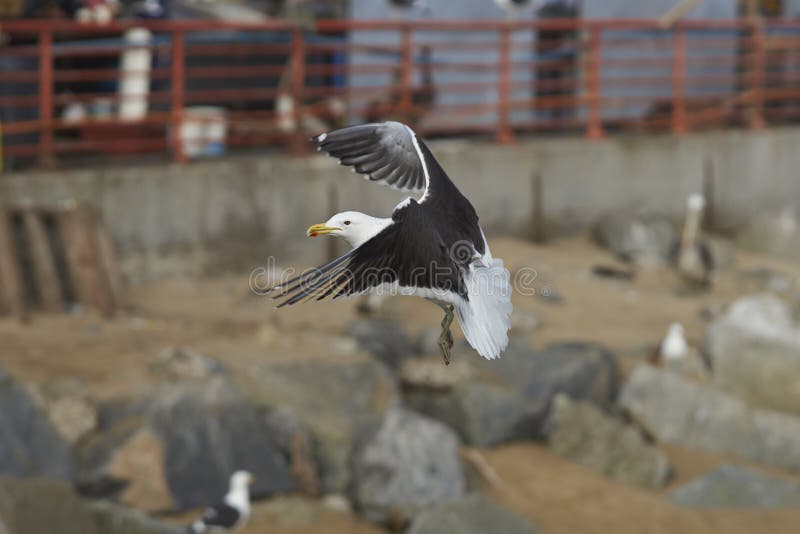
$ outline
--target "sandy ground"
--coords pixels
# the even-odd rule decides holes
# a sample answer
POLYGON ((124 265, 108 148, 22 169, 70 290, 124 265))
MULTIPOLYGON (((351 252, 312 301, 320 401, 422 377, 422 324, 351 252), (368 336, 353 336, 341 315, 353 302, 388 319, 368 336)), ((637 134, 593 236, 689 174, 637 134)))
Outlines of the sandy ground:
MULTIPOLYGON (((356 316, 356 301, 314 304, 275 310, 271 300, 251 293, 246 276, 214 280, 158 282, 128 290, 126 309, 111 320, 103 320, 86 310, 63 316, 35 315, 30 323, 23 326, 8 318, 0 319, 0 363, 22 381, 39 382, 58 376, 75 376, 84 379, 99 399, 134 391, 151 380, 147 366, 166 345, 187 345, 222 360, 227 366, 238 367, 265 360, 334 359, 353 358, 352 342, 341 333, 356 316)), ((664 269, 641 271, 634 282, 600 279, 590 274, 593 264, 618 265, 610 255, 581 236, 543 247, 511 239, 490 239, 494 255, 503 257, 512 273, 536 273, 525 294, 514 294, 515 310, 539 315, 543 325, 527 334, 534 347, 554 342, 583 340, 599 342, 617 351, 628 366, 657 344, 670 323, 677 320, 685 325, 690 342, 699 346, 707 320, 703 311, 717 309, 742 294, 759 289, 759 283, 744 274, 757 268, 768 268, 800 281, 800 266, 739 252, 735 265, 723 273, 710 293, 687 294, 673 273, 664 269), (529 293, 557 292, 562 300, 554 302, 529 293)), ((760 532, 797 532, 800 511, 695 511, 671 507, 660 494, 615 484, 552 455, 536 444, 519 444, 485 452, 485 458, 507 484, 504 489, 490 488, 491 494, 505 505, 535 520, 548 533, 568 532, 697 533, 721 529, 728 534, 760 532)), ((375 528, 354 518, 299 499, 289 500, 291 510, 302 510, 287 525, 278 500, 258 505, 250 533, 290 533, 323 532, 375 532, 375 528)), ((400 321, 413 337, 421 330, 439 325, 440 309, 419 299, 387 299, 383 315, 400 321)), ((670 449, 679 482, 706 472, 724 460, 712 455, 670 449)), ((457 358, 477 358, 472 352, 453 355, 457 358)))

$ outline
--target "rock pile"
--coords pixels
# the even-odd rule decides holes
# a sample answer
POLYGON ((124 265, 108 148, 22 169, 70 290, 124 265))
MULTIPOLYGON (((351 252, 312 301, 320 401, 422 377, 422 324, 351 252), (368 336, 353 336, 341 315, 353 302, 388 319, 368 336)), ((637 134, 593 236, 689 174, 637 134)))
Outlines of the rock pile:
MULTIPOLYGON (((338 360, 261 362, 243 369, 226 368, 217 360, 188 348, 165 348, 149 368, 156 383, 133 397, 94 402, 80 384, 66 379, 28 390, 0 369, 0 475, 48 477, 48 482, 0 478, 0 533, 19 534, 21 521, 47 521, 43 518, 22 518, 15 508, 35 493, 73 505, 84 533, 143 534, 172 532, 171 528, 140 514, 190 509, 219 499, 233 470, 244 468, 255 474, 254 496, 258 498, 300 493, 319 498, 332 509, 356 512, 371 521, 420 534, 431 532, 538 532, 534 525, 470 491, 469 476, 461 461, 462 446, 489 447, 521 440, 540 440, 551 452, 618 482, 655 490, 664 486, 674 470, 660 446, 674 443, 800 473, 800 328, 792 308, 774 296, 754 295, 736 302, 710 320, 706 338, 707 378, 639 362, 623 381, 616 355, 593 343, 562 343, 535 350, 518 337, 499 361, 487 362, 475 357, 457 359, 449 368, 424 351, 427 342, 414 343, 392 323, 364 319, 351 326, 349 334, 368 355, 352 353, 338 360), (88 497, 112 500, 98 503, 88 497)), ((797 506, 800 488, 791 480, 730 464, 676 489, 667 498, 677 505, 697 507, 797 506)), ((53 518, 60 518, 61 504, 53 504, 53 518)))

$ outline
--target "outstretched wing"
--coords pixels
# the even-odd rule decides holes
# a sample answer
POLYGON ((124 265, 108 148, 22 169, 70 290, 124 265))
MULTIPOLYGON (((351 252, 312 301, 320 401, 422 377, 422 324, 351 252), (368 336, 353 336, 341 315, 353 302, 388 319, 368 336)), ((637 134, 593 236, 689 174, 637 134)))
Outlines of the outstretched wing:
POLYGON ((327 152, 339 160, 342 165, 351 166, 357 172, 376 182, 404 191, 418 192, 426 190, 429 185, 429 178, 422 152, 416 134, 407 126, 398 122, 384 122, 349 127, 322 134, 314 138, 318 150, 327 152))
POLYGON ((470 258, 461 258, 460 251, 450 251, 434 227, 426 219, 425 210, 413 200, 406 207, 396 210, 393 216, 393 223, 367 242, 337 259, 315 270, 273 288, 274 299, 284 299, 277 307, 281 307, 312 299, 321 300, 327 297, 338 298, 360 294, 384 284, 398 285, 401 291, 408 290, 414 294, 446 300, 460 299, 467 300, 467 293, 463 277, 463 267, 470 258))

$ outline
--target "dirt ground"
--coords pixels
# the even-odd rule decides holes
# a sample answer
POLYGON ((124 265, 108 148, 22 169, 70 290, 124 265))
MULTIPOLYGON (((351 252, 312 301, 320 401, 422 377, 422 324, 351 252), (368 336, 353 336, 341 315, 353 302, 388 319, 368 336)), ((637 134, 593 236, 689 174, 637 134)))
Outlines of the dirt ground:
MULTIPOLYGON (((353 343, 341 333, 356 316, 356 301, 315 303, 275 310, 271 300, 251 293, 246 274, 223 279, 157 282, 128 289, 126 309, 107 321, 84 309, 67 315, 36 315, 24 326, 10 319, 0 319, 0 362, 22 382, 39 382, 59 376, 76 376, 86 381, 95 397, 102 399, 134 391, 151 381, 148 366, 165 346, 189 346, 215 357, 232 368, 266 360, 329 359, 353 358, 353 343)), ((719 276, 712 292, 686 293, 674 273, 665 269, 639 271, 634 282, 600 279, 591 273, 592 265, 620 265, 607 253, 582 236, 542 246, 505 238, 490 239, 493 255, 504 258, 512 274, 534 269, 536 276, 528 284, 528 294, 514 294, 515 310, 536 314, 543 324, 528 334, 512 331, 512 335, 529 335, 533 346, 543 346, 553 342, 583 340, 599 342, 618 352, 628 364, 655 347, 671 322, 682 321, 692 345, 700 345, 708 314, 742 294, 761 289, 761 282, 745 273, 766 267, 794 281, 800 280, 800 266, 738 252, 735 264, 719 276), (556 291, 560 299, 540 298, 556 291)), ((617 484, 554 456, 537 444, 520 444, 483 452, 487 462, 505 482, 503 488, 489 487, 490 494, 510 508, 535 520, 546 533, 649 533, 674 532, 697 533, 720 530, 728 534, 763 532, 797 532, 800 511, 697 511, 673 507, 659 494, 617 484)), ((292 498, 257 505, 252 524, 244 533, 369 533, 377 530, 351 516, 323 508, 317 503, 292 498), (280 510, 281 503, 298 512, 296 520, 287 522, 280 510)), ((386 300, 383 315, 400 321, 413 337, 423 329, 437 326, 442 317, 439 308, 419 299, 395 298, 386 300)), ((711 470, 724 460, 711 455, 669 448, 679 482, 711 470)), ((477 358, 472 352, 454 354, 454 358, 477 358)))

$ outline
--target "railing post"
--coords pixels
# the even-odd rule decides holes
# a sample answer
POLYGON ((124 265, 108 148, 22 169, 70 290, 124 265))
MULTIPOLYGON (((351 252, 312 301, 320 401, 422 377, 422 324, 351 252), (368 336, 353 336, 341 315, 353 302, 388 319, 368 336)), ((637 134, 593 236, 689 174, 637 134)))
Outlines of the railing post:
POLYGON ((749 73, 751 81, 749 85, 750 95, 748 124, 751 129, 759 130, 765 128, 764 110, 765 92, 766 50, 766 45, 763 26, 758 20, 754 20, 751 24, 750 29, 750 41, 752 44, 751 66, 749 73))
POLYGON ((671 125, 672 133, 677 135, 686 134, 689 130, 686 101, 687 57, 687 37, 685 28, 677 28, 674 33, 673 62, 673 70, 672 74, 673 92, 671 125))
POLYGON ((602 29, 596 26, 589 27, 589 38, 588 43, 589 47, 586 65, 587 70, 586 77, 586 98, 588 106, 586 137, 595 140, 605 138, 602 122, 601 77, 602 29))
POLYGON ((175 30, 172 35, 171 60, 171 80, 172 78, 171 111, 173 156, 175 162, 183 163, 187 160, 183 148, 182 127, 185 103, 185 33, 180 30, 175 30))
POLYGON ((414 64, 413 51, 413 34, 412 27, 406 23, 402 30, 401 59, 401 75, 400 79, 401 85, 400 91, 399 110, 403 113, 411 113, 413 104, 412 97, 413 73, 414 64))
POLYGON ((292 97, 294 100, 293 112, 296 129, 290 141, 290 150, 293 155, 302 155, 308 152, 308 144, 303 126, 305 77, 306 75, 305 62, 306 50, 304 32, 302 27, 297 26, 292 29, 291 40, 290 60, 291 68, 291 81, 292 97))
POLYGON ((52 166, 54 162, 54 134, 53 111, 54 104, 53 99, 53 35, 51 29, 43 29, 39 35, 39 71, 38 76, 39 80, 39 131, 40 135, 39 150, 39 158, 41 166, 52 166))
POLYGON ((498 86, 497 90, 498 98, 496 141, 502 144, 512 143, 514 140, 514 135, 511 126, 511 101, 512 97, 511 80, 512 76, 511 37, 511 29, 509 25, 505 25, 500 31, 499 59, 498 64, 498 86))

